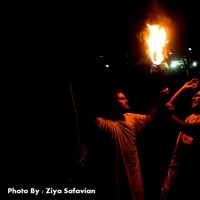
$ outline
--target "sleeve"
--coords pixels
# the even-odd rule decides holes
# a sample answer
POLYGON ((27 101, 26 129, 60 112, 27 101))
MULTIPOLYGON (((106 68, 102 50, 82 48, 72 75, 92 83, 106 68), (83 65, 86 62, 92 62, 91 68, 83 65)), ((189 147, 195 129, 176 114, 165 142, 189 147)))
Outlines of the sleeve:
POLYGON ((135 127, 137 132, 141 132, 144 128, 146 126, 147 120, 147 115, 139 114, 133 114, 133 116, 135 123, 135 127))
POLYGON ((96 124, 97 130, 100 130, 98 131, 102 132, 106 131, 107 132, 112 130, 112 123, 111 125, 110 120, 107 120, 101 117, 97 117, 94 122, 95 126, 96 124))

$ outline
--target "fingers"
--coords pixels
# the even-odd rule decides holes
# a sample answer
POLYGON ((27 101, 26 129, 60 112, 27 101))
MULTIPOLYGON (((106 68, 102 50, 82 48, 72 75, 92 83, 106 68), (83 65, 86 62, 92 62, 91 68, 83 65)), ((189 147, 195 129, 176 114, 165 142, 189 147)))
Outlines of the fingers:
POLYGON ((170 103, 166 103, 166 107, 171 111, 173 111, 175 109, 173 105, 170 103))
POLYGON ((186 88, 190 88, 194 89, 198 86, 199 80, 198 78, 193 78, 183 86, 186 88))
POLYGON ((192 87, 195 88, 198 86, 199 80, 198 78, 193 78, 191 81, 192 87))
POLYGON ((167 87, 161 91, 161 93, 165 93, 168 94, 169 92, 169 88, 167 87))
POLYGON ((193 78, 193 80, 192 78, 190 82, 194 83, 198 83, 199 81, 199 79, 197 78, 193 78))

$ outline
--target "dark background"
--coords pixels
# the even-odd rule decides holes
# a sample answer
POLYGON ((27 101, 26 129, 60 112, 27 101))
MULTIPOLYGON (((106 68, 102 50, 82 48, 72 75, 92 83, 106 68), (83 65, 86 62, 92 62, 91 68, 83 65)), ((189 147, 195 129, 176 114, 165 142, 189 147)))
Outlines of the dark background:
MULTIPOLYGON (((151 62, 143 62, 146 58, 143 46, 138 36, 146 25, 147 20, 151 20, 158 13, 162 13, 169 21, 170 39, 170 47, 176 57, 184 57, 187 52, 187 48, 191 46, 195 51, 199 53, 199 30, 198 26, 199 12, 197 2, 192 0, 190 4, 180 1, 161 1, 157 2, 144 0, 138 2, 129 0, 117 2, 102 1, 67 3, 14 4, 8 6, 4 15, 5 21, 6 44, 5 51, 6 55, 4 83, 6 87, 6 118, 8 122, 5 131, 8 143, 6 150, 8 187, 24 187, 30 185, 38 185, 49 186, 62 184, 71 185, 76 185, 83 181, 82 169, 78 166, 79 146, 83 135, 87 134, 85 128, 90 118, 96 111, 103 109, 104 95, 111 86, 119 86, 125 89, 127 93, 134 112, 139 113, 148 113, 153 105, 163 85, 162 79, 158 72, 150 73, 151 62), (105 64, 109 64, 111 68, 105 68, 105 64)), ((141 162, 147 194, 150 198, 156 194, 166 172, 178 131, 169 122, 158 120, 158 126, 150 125, 138 142, 141 158, 141 162)), ((185 69, 165 75, 165 81, 172 94, 175 90, 192 77, 199 77, 199 67, 186 73, 185 69)))

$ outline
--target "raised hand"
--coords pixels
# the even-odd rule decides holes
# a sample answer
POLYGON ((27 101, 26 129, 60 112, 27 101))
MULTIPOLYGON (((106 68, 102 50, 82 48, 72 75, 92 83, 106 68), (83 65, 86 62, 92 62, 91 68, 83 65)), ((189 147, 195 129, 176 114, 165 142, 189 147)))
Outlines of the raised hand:
POLYGON ((167 87, 161 91, 161 94, 169 94, 169 88, 167 87))
POLYGON ((199 81, 199 79, 198 78, 194 78, 192 79, 188 82, 184 84, 183 88, 186 89, 196 89, 198 85, 199 81))

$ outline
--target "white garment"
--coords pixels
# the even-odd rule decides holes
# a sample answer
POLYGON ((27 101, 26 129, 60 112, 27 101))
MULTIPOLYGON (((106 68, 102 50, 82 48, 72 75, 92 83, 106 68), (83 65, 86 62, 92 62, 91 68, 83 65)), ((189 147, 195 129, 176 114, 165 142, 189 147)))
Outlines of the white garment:
POLYGON ((116 187, 117 197, 122 196, 120 200, 123 199, 123 195, 121 191, 121 184, 126 180, 128 187, 126 192, 130 192, 130 196, 132 197, 132 200, 144 200, 143 182, 140 170, 140 166, 137 149, 136 142, 137 134, 142 131, 146 124, 147 120, 147 116, 145 115, 130 113, 125 113, 124 116, 124 120, 114 120, 99 118, 98 129, 104 134, 110 138, 111 143, 115 145, 114 149, 116 157, 115 161, 116 171, 116 187), (121 179, 121 174, 124 174, 121 171, 122 167, 125 171, 125 178, 123 175, 123 181, 121 179))

